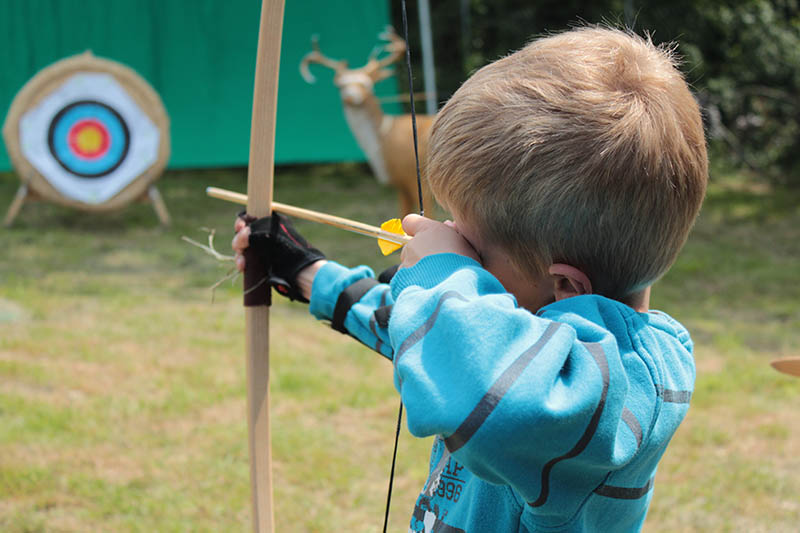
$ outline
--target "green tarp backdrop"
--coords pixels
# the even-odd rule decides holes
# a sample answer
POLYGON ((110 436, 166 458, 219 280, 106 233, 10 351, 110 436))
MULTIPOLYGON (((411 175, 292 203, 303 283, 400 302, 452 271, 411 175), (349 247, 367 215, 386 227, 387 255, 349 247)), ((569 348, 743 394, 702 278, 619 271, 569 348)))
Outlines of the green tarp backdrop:
MULTIPOLYGON (((0 110, 3 120, 16 92, 39 70, 60 59, 89 50, 97 56, 116 60, 136 70, 161 96, 171 120, 172 155, 169 164, 171 168, 247 165, 260 0, 0 0, 0 110)), ((309 86, 301 77, 297 68, 304 54, 310 50, 310 36, 318 35, 323 53, 335 59, 347 59, 352 68, 364 64, 380 33, 390 20, 387 0, 303 0, 286 2, 282 44, 277 121, 276 158, 278 163, 353 160, 364 159, 347 127, 330 69, 311 66, 318 83, 309 86)), ((397 94, 394 77, 379 84, 376 91, 383 96, 397 94)), ((0 171, 11 168, 4 146, 0 143, 0 171)), ((385 107, 387 111, 398 112, 397 105, 385 107)))

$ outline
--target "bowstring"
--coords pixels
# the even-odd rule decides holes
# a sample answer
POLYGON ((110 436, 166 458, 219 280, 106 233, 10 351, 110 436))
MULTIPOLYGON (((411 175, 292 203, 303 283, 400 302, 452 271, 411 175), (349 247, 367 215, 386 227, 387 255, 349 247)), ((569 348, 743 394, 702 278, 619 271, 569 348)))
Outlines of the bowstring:
POLYGON ((399 439, 402 422, 403 408, 402 397, 401 399, 398 411, 398 416, 396 429, 394 446, 388 490, 383 529, 383 533, 387 532, 388 523, 394 477, 399 439))
MULTIPOLYGON (((402 0, 402 17, 404 37, 406 44, 406 63, 412 123, 413 141, 415 158, 420 216, 424 216, 423 196, 421 180, 418 146, 418 139, 412 74, 410 49, 408 31, 406 0, 402 0)), ((387 532, 388 523, 396 464, 398 446, 403 414, 403 403, 401 397, 399 405, 397 422, 388 489, 383 529, 383 533, 387 532)))
POLYGON ((416 169, 416 176, 418 188, 418 195, 420 212, 420 216, 424 216, 423 195, 422 189, 420 167, 418 147, 418 136, 416 120, 415 104, 413 86, 410 49, 408 33, 408 28, 406 8, 406 1, 402 0, 402 17, 404 33, 404 38, 406 42, 406 62, 412 124, 413 140, 416 169))

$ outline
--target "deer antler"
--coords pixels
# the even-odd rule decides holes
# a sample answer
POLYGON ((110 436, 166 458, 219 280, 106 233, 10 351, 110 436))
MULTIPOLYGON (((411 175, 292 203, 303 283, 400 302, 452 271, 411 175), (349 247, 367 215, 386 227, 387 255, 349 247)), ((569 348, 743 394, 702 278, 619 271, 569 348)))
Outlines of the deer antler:
POLYGON ((312 45, 312 51, 306 54, 301 61, 299 68, 302 76, 306 82, 311 84, 315 83, 316 79, 311 73, 309 69, 309 64, 314 63, 323 65, 334 70, 337 74, 347 68, 348 64, 346 60, 335 60, 325 56, 321 52, 318 43, 319 39, 317 35, 311 37, 312 45))
POLYGON ((395 31, 391 26, 387 26, 383 32, 379 34, 379 38, 388 42, 381 47, 376 47, 373 51, 366 65, 361 69, 366 73, 375 81, 391 76, 391 72, 385 68, 395 62, 402 57, 406 50, 406 43, 395 31), (377 55, 381 52, 388 52, 388 55, 381 59, 377 59, 377 55))

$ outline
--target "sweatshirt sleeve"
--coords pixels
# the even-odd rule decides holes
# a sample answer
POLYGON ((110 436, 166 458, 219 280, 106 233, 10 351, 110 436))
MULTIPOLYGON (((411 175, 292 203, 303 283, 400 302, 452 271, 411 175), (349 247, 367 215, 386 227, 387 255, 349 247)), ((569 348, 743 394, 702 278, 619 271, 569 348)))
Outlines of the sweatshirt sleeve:
POLYGON ((393 302, 389 285, 380 283, 375 280, 373 271, 367 266, 348 268, 329 260, 318 272, 313 282, 309 308, 310 313, 320 320, 331 322, 335 329, 350 335, 365 345, 389 359, 393 357, 388 335, 388 318, 393 302), (336 327, 337 320, 342 322, 336 327), (345 301, 349 296, 351 301, 345 301))
MULTIPOLYGON (((395 301, 388 332, 394 351, 394 381, 406 408, 408 429, 417 436, 441 435, 451 455, 474 474, 491 483, 510 485, 532 506, 574 505, 574 496, 559 502, 558 486, 585 488, 587 494, 601 483, 609 471, 622 467, 635 455, 643 435, 637 435, 622 421, 626 406, 635 411, 641 427, 648 428, 655 411, 655 388, 649 367, 630 360, 632 366, 639 365, 635 386, 630 384, 616 339, 607 328, 590 320, 581 321, 582 312, 573 316, 578 325, 538 316, 518 307, 513 296, 488 272, 472 259, 450 254, 426 257, 413 267, 400 270, 390 284, 395 301)), ((596 321, 620 321, 624 330, 625 318, 611 312, 596 321)))

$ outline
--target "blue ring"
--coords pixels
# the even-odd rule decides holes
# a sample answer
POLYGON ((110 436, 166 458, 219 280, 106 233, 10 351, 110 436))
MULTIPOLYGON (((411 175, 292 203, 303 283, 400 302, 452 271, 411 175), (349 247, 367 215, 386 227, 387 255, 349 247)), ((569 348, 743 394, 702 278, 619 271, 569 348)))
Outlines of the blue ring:
POLYGON ((100 102, 89 100, 84 100, 69 104, 58 112, 51 121, 48 133, 48 142, 51 153, 55 159, 66 171, 79 176, 93 178, 104 176, 112 172, 122 164, 130 146, 130 134, 127 126, 120 114, 110 107, 100 102), (109 136, 109 148, 104 155, 96 159, 84 159, 75 154, 69 145, 69 130, 78 122, 85 119, 94 119, 106 126, 109 136))

